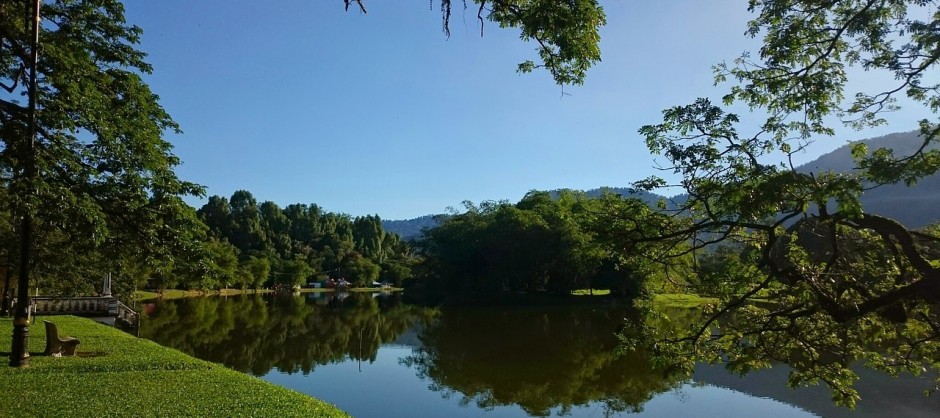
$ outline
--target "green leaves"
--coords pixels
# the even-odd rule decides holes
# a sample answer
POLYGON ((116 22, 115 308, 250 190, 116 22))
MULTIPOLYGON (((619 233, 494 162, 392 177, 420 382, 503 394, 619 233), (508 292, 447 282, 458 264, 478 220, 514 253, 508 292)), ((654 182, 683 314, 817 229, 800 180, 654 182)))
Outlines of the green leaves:
MULTIPOLYGON (((124 22, 122 3, 111 0, 74 1, 62 0, 43 3, 41 12, 44 22, 40 38, 38 135, 35 156, 38 174, 35 203, 27 202, 18 181, 5 183, 14 207, 32 210, 36 220, 36 246, 40 259, 36 270, 51 291, 75 291, 88 288, 88 271, 122 272, 136 266, 162 263, 189 250, 203 233, 190 207, 181 201, 181 196, 202 194, 201 186, 181 180, 172 172, 179 161, 171 152, 172 146, 162 138, 165 132, 179 129, 140 77, 152 69, 144 60, 145 54, 135 49, 141 30, 124 22)), ((25 81, 18 69, 30 66, 25 53, 30 42, 22 24, 26 8, 5 4, 0 23, 0 83, 16 87, 0 101, 1 141, 10 154, 0 160, 0 170, 18 180, 27 156, 22 155, 23 131, 13 127, 25 126, 26 111, 14 98, 22 94, 25 81)))
POLYGON ((621 243, 610 235, 620 231, 612 224, 614 216, 640 217, 652 211, 644 203, 634 199, 622 199, 618 196, 607 196, 601 199, 589 199, 582 194, 565 190, 554 196, 549 192, 531 191, 517 204, 485 202, 478 207, 470 205, 465 213, 458 213, 443 219, 439 227, 426 231, 418 250, 424 257, 416 283, 432 298, 480 299, 514 293, 546 293, 566 295, 576 289, 586 288, 609 289, 616 296, 635 297, 641 293, 647 280, 654 275, 650 266, 639 258, 632 258, 635 253, 621 251, 621 243))
POLYGON ((520 28, 520 39, 526 41, 533 40, 538 44, 537 49, 541 64, 537 65, 529 59, 518 66, 518 71, 529 72, 535 68, 544 68, 550 72, 558 85, 583 84, 587 69, 600 60, 601 54, 599 46, 600 37, 597 29, 606 24, 606 17, 601 7, 596 0, 555 1, 533 0, 476 0, 482 7, 489 6, 490 12, 487 18, 503 27, 520 28))
MULTIPOLYGON (((940 279, 929 244, 938 240, 935 235, 911 231, 895 221, 865 212, 859 199, 867 188, 902 182, 909 185, 940 170, 937 123, 924 119, 921 123, 921 143, 912 152, 901 154, 889 149, 870 150, 860 143, 851 150, 857 166, 854 174, 815 173, 793 167, 792 157, 816 138, 832 135, 833 116, 858 129, 885 123, 881 113, 896 109, 895 96, 905 94, 932 115, 940 108, 940 87, 923 76, 936 68, 939 39, 934 32, 940 17, 934 6, 921 1, 800 1, 750 0, 749 7, 756 17, 748 23, 747 34, 763 40, 757 54, 745 53, 733 63, 715 66, 715 84, 729 84, 722 106, 742 104, 750 108, 750 114, 731 115, 706 99, 664 110, 662 123, 639 129, 651 151, 666 156, 686 193, 673 212, 689 220, 666 222, 660 242, 684 241, 706 254, 697 280, 689 281, 691 291, 719 296, 723 302, 689 331, 659 334, 678 348, 658 345, 665 359, 682 349, 703 359, 725 358, 731 368, 743 372, 780 360, 794 368, 789 381, 795 386, 822 382, 832 388, 835 402, 852 407, 859 395, 850 387, 857 377, 848 367, 854 361, 868 361, 871 366, 894 373, 936 367, 940 352, 940 320, 935 309, 940 279), (845 100, 852 66, 893 76, 895 84, 883 90, 862 91, 845 100), (745 118, 754 119, 760 127, 752 136, 737 130, 738 121, 745 118), (738 254, 713 253, 712 243, 724 243, 738 254)), ((665 184, 655 179, 639 183, 648 189, 665 184)))
MULTIPOLYGON (((524 41, 534 41, 537 45, 536 50, 540 63, 527 59, 518 65, 517 72, 528 73, 537 68, 545 68, 551 75, 558 85, 583 84, 588 69, 601 59, 599 28, 606 24, 606 17, 602 8, 596 0, 555 1, 551 0, 473 0, 478 5, 477 16, 480 22, 481 37, 484 32, 484 18, 496 23, 502 28, 518 28, 520 32, 520 39, 524 41)), ((450 22, 453 0, 440 0, 443 28, 446 35, 450 37, 450 22)), ((465 9, 468 2, 464 1, 465 9)))

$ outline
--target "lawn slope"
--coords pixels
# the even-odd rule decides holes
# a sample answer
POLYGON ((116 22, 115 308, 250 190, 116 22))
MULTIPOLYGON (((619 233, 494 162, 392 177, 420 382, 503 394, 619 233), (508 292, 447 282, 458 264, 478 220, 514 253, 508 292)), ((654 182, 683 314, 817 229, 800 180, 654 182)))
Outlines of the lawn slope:
POLYGON ((30 328, 30 364, 28 368, 19 369, 8 367, 12 322, 10 318, 0 318, 0 351, 3 355, 0 373, 0 417, 71 416, 142 416, 165 417, 187 416, 318 417, 344 417, 348 416, 333 406, 305 395, 226 368, 219 365, 196 359, 177 351, 83 318, 64 316, 45 317, 57 324, 61 335, 78 337, 81 341, 76 356, 55 358, 42 355, 45 344, 45 330, 40 317, 30 328))

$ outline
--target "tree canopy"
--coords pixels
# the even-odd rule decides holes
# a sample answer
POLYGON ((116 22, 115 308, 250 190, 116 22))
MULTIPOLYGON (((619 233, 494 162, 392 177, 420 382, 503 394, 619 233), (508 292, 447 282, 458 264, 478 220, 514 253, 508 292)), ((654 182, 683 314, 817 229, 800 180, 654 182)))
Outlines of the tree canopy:
MULTIPOLYGON (((608 221, 586 218, 603 226, 596 249, 566 217, 539 210, 552 205, 535 195, 517 205, 494 205, 491 213, 465 215, 444 227, 475 227, 493 222, 497 248, 474 253, 498 271, 504 265, 494 255, 508 252, 533 261, 534 274, 503 274, 499 287, 512 289, 578 283, 599 259, 581 254, 662 260, 685 257, 716 243, 729 243, 740 252, 725 274, 689 283, 693 290, 717 295, 722 300, 692 333, 665 335, 653 328, 644 330, 652 337, 672 342, 656 346, 663 358, 691 362, 697 359, 723 360, 742 372, 778 361, 793 365, 792 384, 823 382, 832 387, 837 401, 851 405, 857 396, 850 386, 855 377, 848 365, 860 360, 888 372, 940 370, 940 259, 936 227, 916 232, 889 218, 866 212, 858 196, 882 184, 911 183, 940 169, 940 151, 928 147, 939 139, 940 84, 931 77, 940 57, 940 9, 924 0, 750 0, 747 5, 754 15, 745 33, 762 41, 759 50, 715 67, 716 82, 728 88, 720 105, 704 98, 663 111, 663 121, 640 129, 651 151, 665 156, 679 181, 674 185, 655 177, 637 183, 637 188, 680 187, 686 195, 669 218, 623 203, 606 212, 608 221), (837 122, 861 129, 886 123, 885 115, 903 102, 925 112, 920 127, 922 146, 911 155, 896 155, 892 150, 855 148, 858 171, 846 174, 797 172, 790 158, 813 141, 833 134, 837 122), (861 72, 884 73, 895 83, 882 89, 853 91, 851 80, 861 72), (552 248, 507 248, 515 240, 559 245, 552 248), (755 132, 745 133, 741 121, 754 119, 755 132), (747 113, 733 113, 735 105, 749 109, 747 113)), ((36 219, 37 272, 55 287, 89 289, 102 270, 168 269, 169 259, 194 260, 205 230, 181 197, 203 193, 198 185, 179 179, 173 170, 179 163, 163 134, 179 129, 141 78, 152 70, 137 47, 141 29, 126 23, 118 0, 57 0, 42 3, 43 33, 38 65, 38 123, 35 149, 26 145, 30 109, 25 101, 31 63, 27 8, 19 2, 0 2, 0 193, 0 224, 8 238, 20 236, 14 220, 31 213, 36 219), (35 161, 36 176, 28 175, 28 161, 35 161)), ((245 272, 298 271, 350 262, 365 281, 374 276, 374 264, 389 263, 390 253, 375 219, 321 213, 317 206, 293 205, 281 210, 270 201, 259 205, 248 192, 238 192, 229 200, 213 197, 201 215, 218 241, 209 245, 217 277, 244 277, 245 272), (268 253, 290 265, 251 261, 268 253)), ((544 67, 560 85, 582 83, 587 69, 600 59, 598 28, 606 22, 598 1, 477 0, 478 18, 520 30, 520 39, 535 41, 539 62, 525 61, 517 67, 522 73, 544 67)), ((452 0, 440 0, 444 32, 449 33, 452 0)), ((7 247, 12 261, 19 257, 15 247, 7 247)))
MULTIPOLYGON (((133 264, 152 264, 195 249, 195 243, 202 240, 202 230, 193 209, 184 203, 181 197, 202 194, 201 186, 179 179, 173 170, 179 163, 164 135, 179 129, 142 78, 152 70, 145 60, 146 54, 135 48, 142 30, 125 22, 122 3, 112 0, 60 0, 41 3, 43 22, 37 73, 37 134, 34 150, 27 148, 29 70, 32 66, 30 54, 29 2, 3 2, 0 6, 0 147, 0 186, 9 200, 3 207, 3 216, 16 220, 28 212, 35 218, 34 269, 46 292, 91 292, 105 271, 129 271, 133 264), (35 177, 26 176, 26 160, 35 163, 35 177)), ((15 221, 2 235, 16 239, 22 232, 15 221)), ((15 247, 7 247, 13 262, 20 256, 15 247)))
POLYGON ((510 294, 547 294, 566 295, 577 289, 605 289, 619 297, 637 297, 653 282, 661 284, 670 273, 666 265, 651 256, 661 244, 650 241, 639 246, 610 231, 620 227, 610 224, 610 217, 615 215, 655 218, 661 216, 640 200, 609 194, 597 199, 589 199, 582 193, 564 190, 559 192, 532 191, 516 204, 505 202, 483 202, 479 206, 465 201, 466 211, 442 217, 440 226, 426 231, 417 244, 417 251, 422 257, 415 291, 424 291, 433 299, 443 299, 452 301, 483 300, 510 294))
MULTIPOLYGON (((517 70, 524 74, 539 68, 547 70, 558 85, 582 84, 590 67, 601 59, 599 28, 606 24, 606 15, 597 0, 542 1, 534 0, 477 0, 456 2, 452 0, 439 0, 443 32, 450 37, 450 20, 455 6, 467 9, 472 4, 477 10, 481 37, 484 33, 486 19, 504 28, 518 28, 522 41, 534 41, 537 45, 536 50, 540 61, 526 60, 518 65, 517 70)), ((343 0, 347 11, 354 3, 363 14, 367 10, 363 0, 343 0)))
POLYGON ((411 276, 411 268, 415 261, 409 246, 396 235, 385 232, 381 225, 381 218, 375 215, 357 217, 325 211, 316 204, 292 204, 282 209, 275 203, 268 201, 259 204, 249 191, 239 189, 230 198, 211 196, 206 204, 197 211, 199 217, 207 226, 211 240, 209 259, 211 280, 207 281, 190 281, 176 284, 188 287, 218 288, 228 285, 255 288, 277 284, 289 288, 305 285, 308 279, 345 278, 358 287, 367 287, 380 277, 397 286, 411 276), (231 268, 217 270, 214 266, 230 264, 231 268), (235 259, 235 263, 228 263, 228 259, 235 259))
POLYGON ((741 263, 727 270, 722 278, 701 283, 697 290, 722 297, 712 314, 691 332, 670 336, 658 335, 675 343, 658 345, 669 358, 725 360, 736 370, 745 371, 779 361, 794 366, 789 380, 796 386, 823 381, 833 389, 835 401, 852 406, 858 394, 850 386, 857 376, 848 368, 856 360, 893 373, 904 371, 918 374, 927 368, 940 369, 940 259, 934 249, 940 237, 935 230, 912 231, 892 219, 866 212, 858 197, 873 187, 900 182, 911 184, 940 168, 940 151, 927 147, 938 142, 937 113, 940 91, 930 75, 940 56, 936 27, 940 22, 940 12, 933 3, 918 1, 808 1, 750 0, 749 7, 754 14, 746 33, 763 41, 758 52, 715 66, 716 82, 729 88, 720 105, 702 97, 691 104, 665 109, 663 121, 640 129, 650 149, 670 161, 668 169, 680 179, 675 185, 654 177, 636 184, 642 189, 679 186, 687 196, 674 212, 676 216, 662 225, 662 233, 639 235, 638 240, 692 242, 697 249, 721 242, 731 243, 741 250, 741 263), (899 106, 898 96, 906 97, 911 106, 922 106, 921 147, 911 155, 895 155, 891 149, 867 150, 863 145, 855 148, 857 171, 844 174, 795 171, 791 157, 813 141, 834 134, 834 122, 860 129, 886 123, 885 113, 899 106), (877 90, 862 90, 849 97, 852 77, 864 72, 888 73, 896 84, 877 90), (750 112, 733 113, 730 106, 743 104, 750 112), (741 124, 750 121, 756 132, 744 133, 741 124))

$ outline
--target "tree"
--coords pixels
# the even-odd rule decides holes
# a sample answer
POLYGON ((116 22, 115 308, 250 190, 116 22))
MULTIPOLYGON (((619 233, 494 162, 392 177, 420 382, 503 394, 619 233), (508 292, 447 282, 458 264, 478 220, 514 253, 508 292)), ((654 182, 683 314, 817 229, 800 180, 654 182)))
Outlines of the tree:
POLYGON ((265 231, 262 225, 261 215, 256 200, 251 193, 245 190, 239 190, 234 192, 229 201, 230 207, 231 230, 229 234, 229 240, 234 245, 243 253, 254 250, 260 250, 264 249, 265 243, 265 231))
POLYGON ((367 287, 371 285, 374 280, 379 279, 380 267, 365 257, 355 254, 345 262, 342 271, 345 277, 355 287, 367 287))
MULTIPOLYGON (((898 108, 897 96, 903 95, 932 118, 940 102, 940 86, 927 76, 938 64, 940 41, 935 29, 940 23, 940 11, 930 2, 893 0, 809 1, 751 0, 748 6, 755 15, 746 33, 763 41, 758 54, 745 54, 733 63, 716 65, 716 82, 732 84, 721 106, 706 99, 665 110, 663 122, 640 129, 651 151, 666 156, 688 198, 679 204, 674 218, 661 220, 658 233, 638 232, 635 241, 691 242, 696 249, 724 241, 741 247, 746 262, 727 272, 723 280, 708 283, 711 292, 721 296, 721 304, 690 334, 660 337, 675 343, 656 345, 670 358, 725 360, 731 368, 742 372, 780 361, 794 367, 789 383, 800 386, 821 381, 831 386, 836 402, 853 406, 858 394, 850 386, 857 377, 848 367, 857 360, 891 373, 940 370, 940 268, 925 250, 940 241, 937 231, 912 231, 894 220, 864 211, 858 197, 871 187, 902 182, 909 185, 940 168, 940 150, 928 148, 939 141, 940 125, 926 117, 920 124, 921 147, 912 155, 896 155, 888 149, 868 150, 859 144, 854 150, 858 171, 850 174, 805 173, 795 170, 790 158, 813 140, 833 134, 835 118, 857 130, 885 123, 884 112, 898 108), (896 83, 882 90, 861 91, 846 99, 849 78, 863 71, 888 73, 896 83), (741 133, 739 122, 747 118, 759 118, 755 134, 741 133), (750 108, 750 114, 734 114, 722 108, 738 103, 750 108), (763 306, 747 302, 757 295, 772 302, 763 306)), ((651 178, 636 184, 648 190, 667 185, 662 179, 651 178)))
POLYGON ((172 170, 180 162, 171 152, 173 146, 162 138, 165 132, 179 129, 140 77, 151 70, 144 53, 135 49, 141 30, 125 23, 122 4, 113 0, 58 0, 40 4, 44 19, 38 63, 34 66, 28 2, 3 2, 0 6, 0 85, 6 92, 0 99, 0 178, 11 199, 12 214, 25 222, 12 233, 24 243, 23 248, 36 250, 35 257, 25 258, 26 252, 12 251, 12 258, 20 261, 26 271, 53 283, 81 283, 101 275, 83 276, 83 270, 120 271, 127 260, 158 261, 192 249, 204 233, 191 208, 183 202, 182 196, 202 194, 202 187, 179 179, 172 170), (23 101, 29 90, 35 90, 35 107, 23 101), (30 139, 31 116, 35 115, 35 139, 30 139))
MULTIPOLYGON (((529 293, 545 293, 565 295, 574 290, 593 286, 611 289, 616 296, 635 297, 644 292, 647 281, 657 275, 654 263, 636 246, 627 248, 631 241, 616 233, 621 225, 611 223, 606 214, 632 215, 636 214, 655 215, 651 209, 640 200, 608 195, 600 199, 589 199, 582 193, 562 191, 555 196, 548 192, 531 191, 516 206, 505 202, 485 202, 478 206, 467 203, 467 211, 442 219, 439 227, 426 231, 417 245, 423 258, 414 293, 425 293, 433 299, 438 298, 477 300, 508 294, 529 293)), ((654 248, 661 244, 649 243, 642 248, 654 248)))
POLYGON ((197 213, 201 221, 207 226, 210 233, 217 238, 227 237, 232 228, 231 221, 231 214, 228 199, 215 195, 209 197, 208 202, 199 209, 197 213))
MULTIPOLYGON (((190 207, 180 200, 182 196, 202 194, 201 186, 178 179, 173 170, 180 162, 171 152, 173 146, 163 139, 163 133, 179 129, 140 78, 152 69, 144 60, 145 54, 132 48, 138 41, 141 29, 124 23, 123 9, 118 2, 103 0, 81 2, 63 0, 42 5, 45 22, 38 68, 38 123, 35 161, 38 174, 32 187, 35 192, 30 202, 23 202, 21 177, 10 178, 21 171, 23 134, 27 110, 19 98, 27 81, 24 74, 29 65, 27 58, 29 47, 23 23, 26 10, 21 4, 4 3, 0 28, 1 56, 0 82, 10 94, 0 100, 0 136, 4 149, 1 161, 5 187, 14 191, 9 196, 22 212, 30 204, 42 218, 37 220, 37 247, 41 249, 54 233, 64 233, 72 243, 70 253, 87 249, 137 258, 167 257, 176 245, 190 245, 201 231, 190 207)), ((39 270, 55 259, 42 257, 39 270)))
MULTIPOLYGON (((599 28, 606 24, 606 16, 597 0, 539 1, 523 0, 472 0, 476 4, 481 36, 484 32, 484 18, 496 23, 503 28, 519 28, 521 41, 534 40, 538 45, 536 49, 540 59, 539 63, 527 59, 518 65, 517 72, 526 73, 539 68, 548 70, 558 85, 582 84, 587 70, 601 58, 599 28)), ((440 0, 443 32, 450 37, 450 22, 454 0, 440 0)), ((344 0, 347 11, 354 2, 365 14, 364 0, 344 0)), ((468 8, 468 1, 462 0, 463 9, 468 8)))
POLYGON ((189 284, 202 290, 206 290, 216 288, 226 288, 240 280, 237 279, 239 265, 238 260, 238 253, 237 249, 226 241, 221 241, 213 239, 207 243, 206 247, 208 254, 208 274, 203 275, 201 280, 189 284))
POLYGON ((281 260, 276 264, 277 270, 274 280, 276 283, 283 286, 288 289, 300 288, 308 277, 313 274, 313 270, 303 260, 281 260))
POLYGON ((266 258, 251 256, 248 260, 242 263, 242 267, 245 271, 246 276, 248 279, 244 285, 244 287, 250 287, 254 289, 260 288, 268 279, 271 268, 271 262, 266 258))
POLYGON ((288 232, 290 222, 281 209, 274 202, 266 201, 260 205, 260 215, 263 229, 266 240, 265 245, 266 248, 274 251, 282 257, 286 257, 291 256, 291 244, 288 232))

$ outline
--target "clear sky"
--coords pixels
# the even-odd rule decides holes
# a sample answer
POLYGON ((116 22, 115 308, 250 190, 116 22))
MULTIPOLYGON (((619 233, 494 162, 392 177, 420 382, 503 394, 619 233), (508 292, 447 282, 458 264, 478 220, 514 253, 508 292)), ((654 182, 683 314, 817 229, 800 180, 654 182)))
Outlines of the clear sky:
MULTIPOLYGON (((475 9, 455 8, 450 39, 442 34, 440 11, 429 9, 427 0, 367 0, 368 14, 344 10, 342 0, 257 1, 129 0, 125 2, 128 21, 143 28, 142 48, 155 70, 146 80, 184 132, 169 137, 184 164, 176 171, 183 178, 206 186, 208 195, 229 196, 238 189, 250 190, 259 202, 315 203, 330 211, 355 215, 378 214, 384 219, 404 219, 440 212, 465 200, 518 200, 530 189, 622 187, 655 173, 655 158, 649 154, 636 130, 642 125, 659 122, 662 108, 690 103, 699 96, 721 97, 723 88, 712 86, 711 65, 731 60, 756 43, 743 35, 748 14, 744 0, 605 1, 608 24, 601 32, 603 61, 590 70, 585 85, 560 89, 544 71, 523 75, 515 73, 515 64, 534 57, 534 46, 518 40, 518 32, 487 22, 481 39, 475 9)), ((861 133, 844 130, 834 138, 818 141, 804 157, 804 163, 853 139, 915 129, 913 118, 902 118, 890 127, 861 133)), ((200 207, 205 201, 190 199, 190 203, 200 207)))

